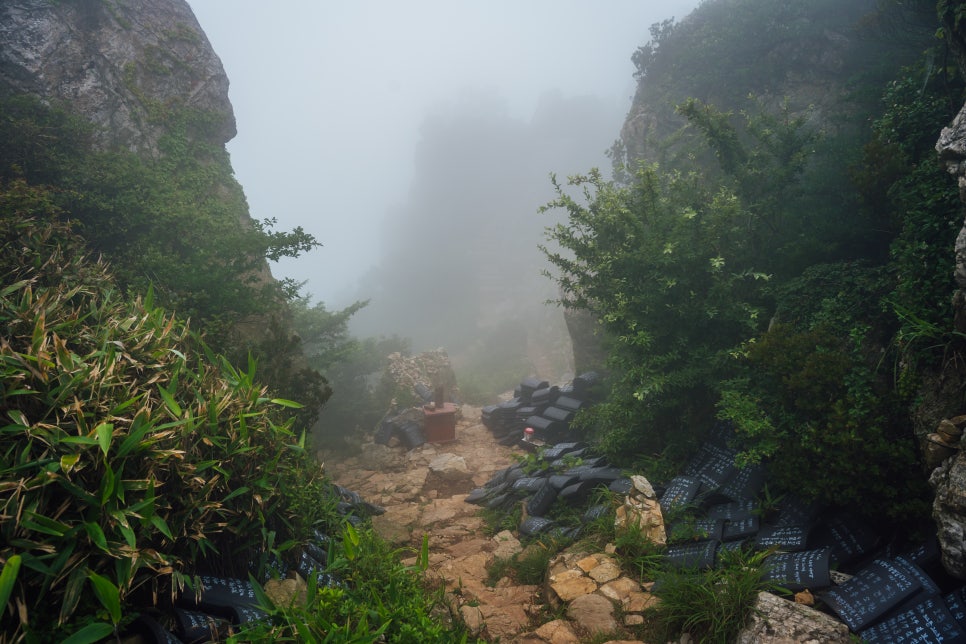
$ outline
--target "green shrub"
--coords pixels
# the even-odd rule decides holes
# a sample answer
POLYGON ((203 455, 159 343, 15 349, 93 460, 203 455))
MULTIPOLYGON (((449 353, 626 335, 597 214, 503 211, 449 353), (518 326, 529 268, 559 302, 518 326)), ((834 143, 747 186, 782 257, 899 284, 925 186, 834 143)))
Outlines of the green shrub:
POLYGON ((275 606, 264 593, 259 593, 260 603, 269 615, 268 619, 248 626, 229 641, 236 642, 293 641, 365 644, 384 641, 417 644, 426 643, 444 644, 466 642, 469 636, 461 623, 452 623, 443 616, 443 589, 429 590, 422 575, 428 565, 428 541, 424 541, 416 567, 404 567, 399 562, 400 556, 406 553, 391 548, 369 528, 357 529, 346 523, 342 538, 343 548, 328 570, 338 572, 344 581, 341 586, 318 589, 310 582, 304 603, 296 601, 290 606, 275 606))
POLYGON ((676 637, 679 633, 688 632, 696 641, 729 644, 743 627, 761 590, 777 590, 776 586, 761 581, 761 567, 764 559, 770 552, 747 553, 739 551, 724 551, 718 568, 705 572, 669 569, 658 575, 655 593, 662 599, 656 610, 657 618, 665 628, 665 639, 676 637))
POLYGON ((3 631, 41 638, 67 635, 102 615, 93 622, 116 629, 129 617, 127 607, 164 598, 194 570, 244 575, 251 560, 264 547, 271 517, 298 524, 279 491, 297 473, 322 476, 305 468, 305 455, 283 411, 295 403, 271 398, 255 380, 255 363, 241 370, 214 354, 176 318, 153 305, 151 294, 133 304, 119 298, 104 265, 85 259, 81 242, 63 225, 44 220, 51 211, 46 192, 18 182, 0 194, 0 240, 3 252, 0 258, 0 406, 2 410, 0 486, 5 492, 0 507, 0 560, 22 562, 9 601, 23 608, 2 612, 3 631))
POLYGON ((780 489, 831 505, 846 507, 869 516, 914 519, 925 515, 927 491, 919 470, 911 432, 905 423, 902 402, 893 391, 891 377, 875 370, 881 355, 875 343, 868 342, 868 327, 857 326, 844 338, 821 327, 806 332, 778 323, 772 329, 747 347, 747 377, 730 381, 720 401, 721 417, 733 422, 743 451, 739 459, 748 462, 767 461, 771 482, 780 489))

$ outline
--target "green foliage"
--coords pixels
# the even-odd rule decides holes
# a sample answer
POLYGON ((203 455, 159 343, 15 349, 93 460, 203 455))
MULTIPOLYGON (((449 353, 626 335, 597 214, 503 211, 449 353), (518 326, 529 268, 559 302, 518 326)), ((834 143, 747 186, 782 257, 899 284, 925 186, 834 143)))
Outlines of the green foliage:
POLYGON ((659 575, 655 593, 662 599, 655 613, 665 630, 664 639, 675 637, 680 633, 689 633, 696 641, 726 644, 734 641, 738 633, 744 626, 760 591, 765 590, 775 591, 778 587, 761 582, 761 569, 764 559, 771 553, 767 551, 748 553, 740 551, 723 551, 719 568, 705 572, 669 569, 659 575))
POLYGON ((569 221, 550 230, 549 237, 567 252, 544 251, 557 270, 563 305, 594 311, 612 340, 608 366, 614 375, 610 397, 587 415, 604 452, 619 463, 641 453, 661 451, 669 442, 687 450, 695 438, 681 427, 698 427, 709 417, 715 383, 722 378, 729 350, 759 329, 767 275, 756 271, 748 260, 748 222, 754 218, 727 188, 709 194, 697 175, 660 174, 656 168, 640 167, 634 185, 625 189, 606 182, 596 173, 570 179, 570 185, 583 191, 583 200, 572 197, 557 183, 558 198, 546 207, 565 209, 569 221))
POLYGON ((132 304, 119 298, 104 265, 85 259, 83 245, 64 225, 47 221, 52 209, 48 192, 16 182, 0 192, 0 210, 19 214, 0 218, 2 290, 0 294, 0 406, 2 410, 0 487, 6 491, 0 509, 0 559, 13 568, 19 560, 22 572, 13 579, 4 572, 4 590, 22 609, 2 614, 3 631, 31 636, 85 637, 100 627, 83 623, 87 615, 103 614, 111 630, 123 622, 129 602, 167 593, 184 579, 188 568, 229 574, 242 572, 263 543, 269 521, 275 518, 304 530, 293 515, 280 490, 297 482, 312 489, 322 472, 307 469, 305 453, 283 410, 293 403, 271 398, 255 378, 254 360, 241 370, 213 353, 177 319, 154 306, 152 293, 132 304))
POLYGON ((330 565, 329 570, 338 572, 346 582, 342 586, 318 588, 311 581, 304 598, 295 598, 289 606, 275 605, 254 582, 261 607, 269 614, 268 619, 250 624, 228 641, 235 642, 289 641, 365 644, 385 641, 417 644, 423 642, 443 644, 468 641, 468 635, 460 624, 447 624, 437 616, 442 605, 442 589, 430 592, 421 576, 428 564, 428 540, 424 539, 417 569, 405 567, 398 562, 403 552, 392 549, 370 529, 357 529, 347 523, 342 530, 343 554, 330 565))
MULTIPOLYGON (((320 375, 298 365, 301 348, 285 324, 285 303, 296 287, 269 279, 266 260, 295 256, 319 245, 314 238, 300 229, 289 232, 274 231, 274 220, 250 221, 241 187, 235 182, 224 146, 211 144, 211 131, 219 127, 221 116, 177 106, 166 106, 158 156, 139 156, 124 150, 94 150, 91 126, 32 97, 3 95, 0 104, 0 185, 24 185, 43 190, 51 211, 83 233, 88 249, 109 259, 118 289, 131 297, 152 287, 158 304, 193 320, 213 349, 228 356, 235 365, 244 365, 250 352, 259 356, 265 380, 286 397, 299 399, 307 406, 300 419, 307 426, 329 394, 320 375)), ((9 207, 0 216, 15 216, 9 207)))
POLYGON ((721 417, 732 421, 745 449, 739 458, 745 462, 767 460, 772 482, 780 489, 793 491, 805 498, 845 507, 876 518, 886 514, 892 519, 925 517, 927 492, 919 471, 913 442, 899 399, 893 392, 891 379, 874 370, 880 355, 868 337, 868 327, 856 326, 845 338, 823 326, 804 332, 778 323, 746 350, 746 377, 729 382, 720 402, 721 417))
POLYGON ((495 586, 503 577, 510 577, 516 584, 525 585, 538 585, 544 582, 550 561, 560 551, 560 545, 552 541, 538 539, 519 552, 508 558, 496 558, 487 568, 487 582, 488 586, 495 586))

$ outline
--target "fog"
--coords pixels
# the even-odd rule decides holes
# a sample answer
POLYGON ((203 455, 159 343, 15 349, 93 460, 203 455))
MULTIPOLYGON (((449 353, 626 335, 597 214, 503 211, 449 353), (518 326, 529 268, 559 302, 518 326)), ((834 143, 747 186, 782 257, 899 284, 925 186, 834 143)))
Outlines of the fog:
POLYGON ((544 263, 536 247, 549 220, 536 209, 552 196, 548 173, 565 175, 610 165, 603 153, 617 137, 635 89, 630 55, 648 40, 650 24, 673 17, 684 18, 698 0, 613 0, 606 2, 563 0, 462 2, 441 0, 332 2, 305 0, 269 3, 246 0, 188 0, 229 75, 239 134, 229 145, 233 166, 256 219, 275 217, 283 230, 301 226, 325 245, 297 259, 273 264, 273 274, 306 282, 303 290, 333 309, 363 298, 372 301, 354 320, 354 331, 361 334, 402 334, 413 338, 416 349, 443 345, 456 352, 514 318, 527 327, 558 324, 540 303, 553 294, 551 282, 538 274, 544 263))

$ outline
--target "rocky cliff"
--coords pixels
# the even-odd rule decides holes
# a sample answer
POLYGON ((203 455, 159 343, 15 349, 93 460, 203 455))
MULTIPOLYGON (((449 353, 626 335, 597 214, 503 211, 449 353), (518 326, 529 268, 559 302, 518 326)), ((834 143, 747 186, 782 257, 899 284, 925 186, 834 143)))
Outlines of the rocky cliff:
POLYGON ((181 106, 200 109, 214 116, 214 124, 204 131, 214 144, 224 144, 236 134, 234 116, 227 95, 229 81, 219 60, 185 0, 3 0, 0 7, 0 90, 32 94, 82 115, 98 126, 98 143, 104 147, 119 146, 141 153, 157 155, 157 143, 164 129, 164 117, 169 110, 181 106))
MULTIPOLYGON (((951 574, 966 579, 966 454, 960 451, 934 471, 930 480, 936 492, 933 508, 933 514, 937 524, 944 565, 951 574)), ((964 105, 951 124, 942 131, 936 145, 940 161, 949 173, 957 182, 960 198, 964 205, 963 214, 966 214, 966 105, 964 105)), ((966 219, 957 237, 955 247, 955 277, 957 289, 952 295, 955 328, 960 332, 966 332, 966 219)), ((966 74, 966 32, 946 2, 941 4, 941 15, 943 19, 943 27, 952 50, 958 60, 961 73, 966 74)), ((961 376, 954 381, 961 386, 963 380, 961 376)), ((962 395, 957 391, 957 400, 962 395)))

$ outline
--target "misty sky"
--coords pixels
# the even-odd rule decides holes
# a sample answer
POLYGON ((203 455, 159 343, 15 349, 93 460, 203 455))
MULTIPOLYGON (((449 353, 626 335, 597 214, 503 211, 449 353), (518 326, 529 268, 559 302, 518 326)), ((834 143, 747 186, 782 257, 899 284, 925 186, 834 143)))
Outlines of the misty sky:
MULTIPOLYGON (((273 266, 274 275, 308 281, 305 291, 335 307, 359 296, 355 283, 379 260, 381 231, 398 205, 407 201, 415 152, 425 120, 474 94, 499 100, 511 117, 529 121, 543 96, 554 90, 566 97, 592 95, 615 104, 615 114, 625 115, 634 91, 632 53, 649 39, 650 24, 672 17, 682 19, 699 0, 359 0, 338 2, 331 0, 188 0, 232 81, 230 95, 237 121, 239 135, 228 145, 236 175, 248 197, 253 218, 277 217, 281 229, 302 226, 325 245, 318 250, 273 266)), ((602 153, 618 135, 622 116, 617 118, 611 134, 599 144, 602 153)), ((546 168, 564 174, 588 168, 546 168)))

